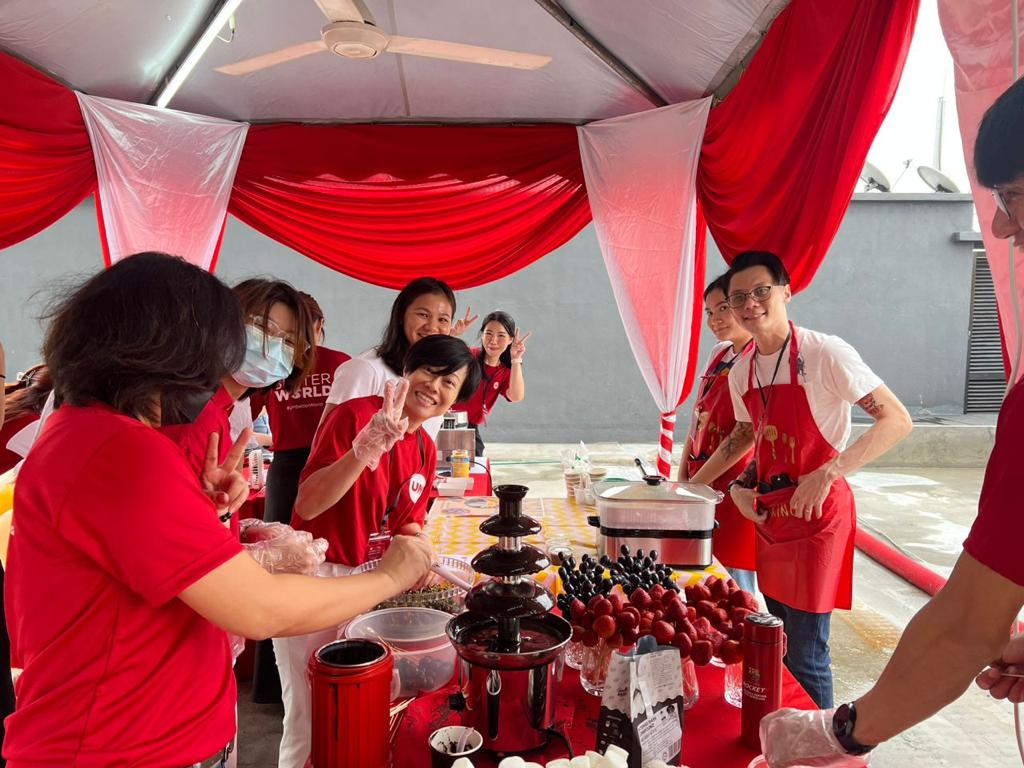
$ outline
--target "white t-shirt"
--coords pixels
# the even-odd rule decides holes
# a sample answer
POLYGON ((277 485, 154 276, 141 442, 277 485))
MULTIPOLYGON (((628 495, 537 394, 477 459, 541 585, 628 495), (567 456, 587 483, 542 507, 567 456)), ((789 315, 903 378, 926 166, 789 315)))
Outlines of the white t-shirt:
MULTIPOLYGON (((883 384, 882 380, 865 364, 855 349, 839 337, 797 327, 796 331, 798 346, 798 382, 804 387, 814 420, 822 436, 838 451, 843 451, 849 438, 851 429, 851 405, 883 384)), ((729 383, 736 421, 751 423, 752 419, 742 399, 747 390, 748 374, 752 359, 757 361, 757 378, 753 381, 756 388, 758 380, 767 388, 772 379, 780 353, 786 355, 778 367, 775 384, 790 384, 789 345, 773 355, 749 355, 737 361, 730 372, 729 383)))
MULTIPOLYGON (((232 444, 237 440, 239 436, 245 428, 253 429, 253 420, 251 414, 251 405, 248 397, 236 401, 229 415, 229 433, 232 444)), ((255 437, 251 437, 246 447, 250 449, 260 446, 255 437)))
MULTIPOLYGON (((371 396, 383 396, 386 382, 402 378, 391 370, 377 354, 373 348, 343 363, 336 369, 326 403, 337 405, 352 399, 371 396)), ((443 422, 443 415, 429 419, 423 423, 423 427, 435 442, 443 422)))

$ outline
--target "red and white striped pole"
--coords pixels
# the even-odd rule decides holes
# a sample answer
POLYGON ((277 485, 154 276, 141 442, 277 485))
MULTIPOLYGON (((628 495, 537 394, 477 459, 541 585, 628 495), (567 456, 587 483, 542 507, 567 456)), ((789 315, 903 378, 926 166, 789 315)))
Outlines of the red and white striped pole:
POLYGON ((660 435, 659 447, 657 465, 658 471, 665 479, 670 479, 674 436, 674 428, 676 420, 676 416, 675 412, 661 414, 660 435))

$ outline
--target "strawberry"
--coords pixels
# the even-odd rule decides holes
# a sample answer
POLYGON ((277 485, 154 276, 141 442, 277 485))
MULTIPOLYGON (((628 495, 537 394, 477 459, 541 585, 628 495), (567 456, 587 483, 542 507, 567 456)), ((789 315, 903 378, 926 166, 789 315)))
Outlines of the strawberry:
POLYGON ((636 629, 623 630, 621 631, 622 641, 624 646, 629 646, 635 644, 638 639, 638 634, 636 629))
POLYGON ((593 626, 593 630, 597 636, 603 639, 610 638, 617 630, 615 619, 609 615, 605 614, 597 617, 594 622, 593 626))
POLYGON ((733 578, 729 578, 726 583, 730 594, 740 589, 737 583, 733 578))
POLYGON ((738 590, 731 593, 729 597, 729 600, 732 605, 738 607, 745 607, 746 601, 746 593, 741 590, 738 590))
POLYGON ((634 629, 639 623, 632 612, 621 612, 615 618, 617 627, 621 630, 625 630, 634 629))
POLYGON ((572 629, 571 642, 577 643, 581 641, 582 636, 585 631, 583 627, 578 625, 573 624, 572 629))
POLYGON ((594 614, 598 617, 611 614, 613 609, 610 601, 602 597, 597 603, 593 609, 594 614))
POLYGON ((578 622, 586 610, 586 604, 577 598, 574 598, 570 605, 570 615, 573 622, 578 622))
POLYGON ((657 621, 652 626, 652 632, 659 645, 666 645, 671 643, 676 633, 675 628, 667 622, 663 621, 657 621))
POLYGON ((695 628, 692 623, 684 619, 680 624, 679 631, 687 635, 691 641, 695 641, 699 639, 695 628))
POLYGON ((712 645, 709 641, 703 640, 698 640, 693 646, 690 654, 695 664, 703 666, 708 664, 713 656, 713 650, 712 645))
POLYGON ((730 612, 730 617, 734 624, 745 621, 747 616, 750 615, 751 611, 744 607, 734 607, 730 612))
POLYGON ((714 600, 725 599, 729 599, 729 590, 726 582, 718 579, 710 588, 712 597, 714 600))
POLYGON ((684 588, 684 596, 686 602, 692 604, 696 603, 699 598, 697 596, 696 585, 689 585, 684 588))
POLYGON ((678 649, 682 658, 685 658, 689 656, 692 650, 693 642, 689 635, 683 632, 677 632, 672 640, 672 645, 678 649))
POLYGON ((638 634, 641 636, 651 634, 652 630, 652 623, 650 619, 643 618, 641 621, 638 628, 638 634))
POLYGON ((665 618, 670 621, 677 624, 682 620, 686 618, 686 609, 681 602, 676 601, 669 604, 665 612, 665 618))
POLYGON ((761 609, 755 597, 749 593, 744 592, 745 600, 745 607, 752 612, 759 612, 761 609))
POLYGON ((717 656, 722 645, 727 639, 724 635, 717 631, 713 630, 710 634, 708 639, 711 642, 714 654, 717 656))
POLYGON ((738 641, 742 640, 744 630, 745 622, 739 622, 734 625, 729 635, 730 639, 738 641))
POLYGON ((581 616, 578 623, 586 629, 592 628, 594 621, 596 617, 592 612, 588 610, 581 616))
POLYGON ((711 621, 713 625, 717 627, 723 623, 729 620, 729 614, 722 608, 715 608, 708 617, 711 621))
POLYGON ((699 636, 700 635, 706 635, 712 631, 712 627, 710 622, 705 616, 700 616, 692 623, 699 636))
POLYGON ((637 587, 630 596, 630 603, 641 610, 645 609, 651 603, 651 599, 648 593, 643 588, 637 587))
POLYGON ((657 610, 653 612, 652 621, 656 622, 664 619, 665 615, 664 610, 657 610))
POLYGON ((725 664, 732 664, 742 662, 743 658, 743 650, 741 644, 734 640, 725 640, 722 644, 719 650, 719 656, 725 664))
POLYGON ((709 574, 704 580, 702 584, 710 590, 713 586, 721 580, 719 577, 713 574, 709 574))
POLYGON ((733 622, 727 619, 728 620, 723 621, 717 626, 717 630, 721 633, 727 637, 731 637, 731 633, 733 632, 734 628, 733 622))
POLYGON ((592 648, 598 645, 599 639, 595 632, 591 629, 584 632, 581 637, 581 641, 584 646, 592 648))
POLYGON ((592 597, 591 597, 587 604, 587 609, 593 613, 598 603, 606 598, 600 594, 596 594, 592 597))
POLYGON ((622 594, 616 590, 607 595, 607 599, 611 605, 613 613, 617 614, 625 607, 626 602, 622 594))
POLYGON ((695 594, 697 598, 695 602, 699 602, 701 600, 711 600, 711 593, 709 588, 702 584, 695 585, 695 594))
POLYGON ((614 649, 620 648, 623 644, 623 634, 616 632, 609 637, 605 641, 609 648, 614 649))
POLYGON ((717 610, 717 606, 709 600, 701 600, 696 605, 696 611, 699 616, 704 616, 711 618, 715 610, 717 610))
POLYGON ((691 605, 692 606, 687 606, 687 617, 689 621, 694 622, 698 618, 697 613, 695 607, 691 605))
POLYGON ((661 601, 666 591, 664 587, 660 584, 655 584, 650 588, 649 593, 650 597, 655 601, 661 601))

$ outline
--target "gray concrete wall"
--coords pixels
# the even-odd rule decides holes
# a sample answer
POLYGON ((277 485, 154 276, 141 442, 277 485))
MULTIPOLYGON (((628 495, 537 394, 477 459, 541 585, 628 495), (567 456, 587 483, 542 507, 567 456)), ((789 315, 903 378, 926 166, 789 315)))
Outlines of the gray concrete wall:
MULTIPOLYGON (((970 246, 951 242, 951 233, 971 229, 971 202, 967 196, 870 194, 856 196, 813 287, 793 300, 791 315, 797 323, 845 337, 909 406, 938 413, 962 413, 970 287, 970 246)), ((655 441, 659 416, 635 364, 617 312, 592 227, 587 227, 571 242, 526 269, 498 283, 460 292, 459 303, 482 313, 498 307, 510 312, 525 330, 534 330, 526 360, 527 399, 520 404, 499 403, 484 438, 501 442, 655 441)), ((5 250, 0 257, 2 339, 8 351, 8 371, 20 371, 37 360, 42 327, 37 319, 53 286, 68 276, 88 273, 103 266, 91 200, 36 237, 5 250)), ((328 316, 328 344, 355 354, 378 340, 395 292, 360 283, 323 267, 229 218, 217 274, 229 283, 252 275, 272 274, 316 295, 328 316)), ((708 256, 708 276, 718 274, 726 266, 712 243, 708 256)), ((705 331, 700 352, 702 360, 713 341, 705 331)), ((690 403, 680 409, 680 426, 686 425, 690 403)))

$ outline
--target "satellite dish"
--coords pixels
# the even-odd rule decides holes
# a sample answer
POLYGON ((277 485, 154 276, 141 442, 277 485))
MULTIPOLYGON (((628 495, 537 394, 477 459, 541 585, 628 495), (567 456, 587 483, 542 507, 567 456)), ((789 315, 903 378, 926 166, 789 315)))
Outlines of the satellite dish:
POLYGON ((865 182, 865 192, 876 189, 882 192, 890 192, 891 186, 887 178, 881 170, 869 162, 865 162, 864 167, 860 175, 861 180, 865 182))
POLYGON ((917 166, 918 173, 921 178, 934 192, 941 193, 959 193, 959 188, 951 179, 940 171, 927 166, 917 166))

